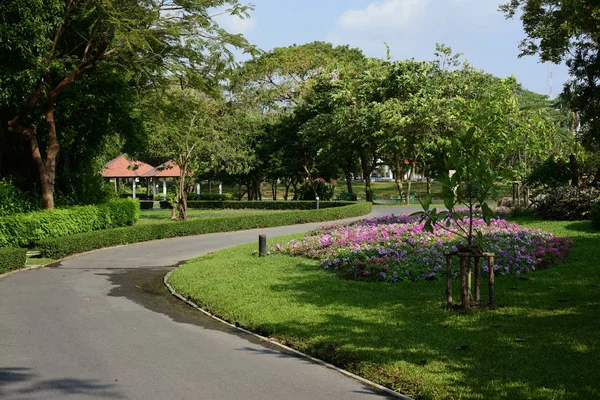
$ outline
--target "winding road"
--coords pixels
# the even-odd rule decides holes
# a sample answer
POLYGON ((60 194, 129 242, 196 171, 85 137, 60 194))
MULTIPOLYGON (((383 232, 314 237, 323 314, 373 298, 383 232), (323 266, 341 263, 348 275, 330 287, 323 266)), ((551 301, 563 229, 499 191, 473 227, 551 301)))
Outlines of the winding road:
MULTIPOLYGON (((212 400, 241 399, 372 399, 385 397, 359 382, 328 368, 270 347, 263 342, 217 322, 169 295, 162 283, 164 274, 181 262, 215 250, 256 240, 259 233, 266 233, 269 237, 306 231, 323 224, 307 224, 293 226, 161 240, 101 250, 70 258, 50 267, 20 272, 0 279, 0 399, 205 399, 212 400)), ((413 211, 412 209, 376 207, 371 216, 413 211)))

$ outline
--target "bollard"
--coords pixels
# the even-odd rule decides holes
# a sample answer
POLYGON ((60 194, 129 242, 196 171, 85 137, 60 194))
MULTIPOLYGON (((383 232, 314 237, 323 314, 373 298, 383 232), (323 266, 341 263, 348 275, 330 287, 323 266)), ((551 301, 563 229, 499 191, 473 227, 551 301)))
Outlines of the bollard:
POLYGON ((320 200, 318 196, 316 196, 316 208, 318 211, 320 207, 319 203, 319 199, 320 200))
POLYGON ((261 234, 260 236, 259 234, 259 257, 265 257, 267 254, 266 235, 265 234, 261 234))

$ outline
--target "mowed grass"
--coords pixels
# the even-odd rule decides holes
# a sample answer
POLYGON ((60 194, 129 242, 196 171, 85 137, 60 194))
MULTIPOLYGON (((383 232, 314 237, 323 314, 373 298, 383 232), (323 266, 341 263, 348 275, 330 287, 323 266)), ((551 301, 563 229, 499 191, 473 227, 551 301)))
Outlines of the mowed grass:
MULTIPOLYGON (((188 209, 188 220, 212 218, 234 216, 245 216, 258 215, 268 213, 278 213, 286 210, 246 210, 242 209, 228 210, 208 210, 188 209)), ((150 224, 160 222, 169 221, 171 216, 171 210, 140 210, 140 218, 137 224, 150 224)))
MULTIPOLYGON (((589 222, 542 222, 529 218, 520 218, 519 223, 574 238, 574 246, 568 259, 563 264, 522 277, 504 276, 497 278, 496 299, 504 308, 466 313, 447 311, 443 308, 445 281, 430 281, 396 284, 379 284, 345 281, 319 268, 314 261, 274 254, 261 260, 251 254, 256 245, 240 246, 211 254, 184 265, 171 276, 171 282, 179 292, 228 320, 309 353, 405 394, 424 399, 600 399, 600 260, 598 256, 600 234, 593 231, 589 222)), ((272 240, 271 244, 298 237, 290 236, 272 240)))

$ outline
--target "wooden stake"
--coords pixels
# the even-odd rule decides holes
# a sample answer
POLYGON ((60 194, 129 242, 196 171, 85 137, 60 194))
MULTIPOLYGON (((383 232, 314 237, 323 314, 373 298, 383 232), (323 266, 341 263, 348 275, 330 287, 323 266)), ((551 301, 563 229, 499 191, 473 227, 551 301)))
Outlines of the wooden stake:
POLYGON ((452 276, 452 257, 448 255, 446 257, 446 262, 447 284, 446 290, 447 304, 447 308, 450 309, 453 307, 453 297, 452 293, 453 289, 452 276))
POLYGON ((494 257, 490 255, 489 260, 489 268, 488 266, 489 272, 489 303, 490 309, 494 309, 494 305, 495 301, 494 296, 494 280, 495 282, 494 273, 494 257))
POLYGON ((467 309, 468 305, 467 279, 466 266, 467 258, 461 255, 460 259, 460 263, 461 285, 461 309, 467 309))
POLYGON ((481 276, 480 261, 480 257, 475 256, 474 260, 475 276, 475 302, 479 302, 481 298, 481 276))

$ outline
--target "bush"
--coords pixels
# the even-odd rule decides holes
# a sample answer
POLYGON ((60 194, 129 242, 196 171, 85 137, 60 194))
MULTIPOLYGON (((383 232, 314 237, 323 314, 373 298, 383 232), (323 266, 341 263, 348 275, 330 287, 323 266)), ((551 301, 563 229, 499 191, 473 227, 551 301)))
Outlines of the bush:
POLYGON ((5 216, 20 213, 27 212, 35 208, 31 201, 28 200, 24 193, 9 181, 4 180, 0 180, 0 216, 5 216))
POLYGON ((556 188, 568 185, 571 178, 571 170, 569 161, 565 160, 557 159, 551 156, 540 164, 536 166, 530 174, 525 178, 525 184, 535 189, 536 188, 542 189, 547 188, 556 188))
POLYGON ((141 201, 140 202, 140 209, 143 210, 149 210, 153 209, 154 205, 154 201, 152 200, 143 200, 141 201))
POLYGON ((357 193, 343 192, 338 196, 336 198, 337 200, 348 201, 357 201, 357 193))
POLYGON ((592 205, 600 195, 600 190, 592 187, 576 187, 567 186, 554 189, 537 203, 535 209, 535 214, 549 220, 582 220, 591 218, 592 205))
POLYGON ((335 186, 319 178, 314 181, 313 184, 314 188, 307 183, 303 184, 296 195, 299 200, 316 200, 315 195, 315 191, 321 201, 329 201, 334 198, 335 186))
POLYGON ((103 229, 132 225, 139 219, 139 201, 129 200, 113 200, 107 203, 98 205, 82 206, 60 209, 38 211, 26 214, 18 214, 6 217, 0 218, 0 247, 12 246, 17 247, 26 247, 41 239, 52 238, 103 229))
POLYGON ((600 230, 600 198, 593 203, 591 211, 591 220, 592 224, 595 229, 600 230))
POLYGON ((57 259, 73 254, 112 246, 175 237, 261 228, 326 221, 361 216, 371 212, 371 203, 345 203, 344 206, 319 210, 304 210, 252 216, 236 216, 195 220, 179 222, 166 221, 158 224, 136 225, 131 227, 110 229, 96 232, 91 232, 56 238, 40 240, 36 245, 44 257, 57 259))
POLYGON ((8 247, 6 248, 0 248, 0 274, 5 273, 9 271, 21 268, 25 265, 26 259, 26 254, 27 250, 23 248, 8 247))

